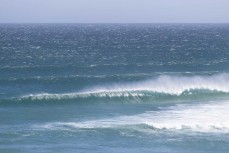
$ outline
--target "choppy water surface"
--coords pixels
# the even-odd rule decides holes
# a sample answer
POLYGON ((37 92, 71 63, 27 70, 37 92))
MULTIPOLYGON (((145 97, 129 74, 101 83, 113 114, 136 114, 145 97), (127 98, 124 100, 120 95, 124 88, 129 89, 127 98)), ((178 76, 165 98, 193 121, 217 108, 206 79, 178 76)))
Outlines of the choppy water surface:
POLYGON ((0 152, 51 152, 112 152, 125 152, 191 153, 195 152, 202 153, 228 153, 229 147, 229 24, 224 24, 0 24, 0 152))

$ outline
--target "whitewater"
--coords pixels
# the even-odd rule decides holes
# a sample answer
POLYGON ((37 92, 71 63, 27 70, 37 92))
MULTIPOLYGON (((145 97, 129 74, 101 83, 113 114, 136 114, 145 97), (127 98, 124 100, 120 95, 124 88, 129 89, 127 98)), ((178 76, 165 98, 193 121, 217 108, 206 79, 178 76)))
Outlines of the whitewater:
POLYGON ((33 128, 40 130, 44 129, 53 130, 64 130, 85 129, 108 128, 120 129, 124 128, 129 128, 133 130, 137 130, 140 132, 148 132, 157 130, 168 130, 178 132, 187 132, 191 131, 198 132, 212 132, 229 133, 229 111, 228 113, 229 101, 223 101, 221 102, 211 102, 207 104, 187 105, 187 104, 172 106, 165 109, 161 109, 160 111, 149 111, 145 113, 131 116, 122 116, 114 118, 88 121, 78 122, 56 122, 46 123, 42 125, 33 125, 33 128), (149 126, 148 130, 141 130, 142 125, 149 126))

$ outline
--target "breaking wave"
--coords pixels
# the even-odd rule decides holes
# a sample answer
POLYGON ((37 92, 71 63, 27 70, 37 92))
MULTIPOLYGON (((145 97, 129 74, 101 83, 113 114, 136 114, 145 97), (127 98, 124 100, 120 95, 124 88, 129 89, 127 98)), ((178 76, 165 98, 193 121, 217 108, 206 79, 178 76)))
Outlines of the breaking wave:
POLYGON ((229 92, 229 73, 220 74, 208 76, 207 75, 203 76, 178 76, 162 75, 155 78, 150 79, 143 81, 127 83, 121 83, 102 85, 95 86, 82 90, 78 92, 68 93, 54 93, 56 94, 49 93, 31 94, 20 97, 20 99, 43 100, 51 100, 49 99, 56 100, 64 99, 91 98, 136 98, 159 97, 172 97, 193 96, 210 95, 208 96, 215 95, 227 95, 229 92))

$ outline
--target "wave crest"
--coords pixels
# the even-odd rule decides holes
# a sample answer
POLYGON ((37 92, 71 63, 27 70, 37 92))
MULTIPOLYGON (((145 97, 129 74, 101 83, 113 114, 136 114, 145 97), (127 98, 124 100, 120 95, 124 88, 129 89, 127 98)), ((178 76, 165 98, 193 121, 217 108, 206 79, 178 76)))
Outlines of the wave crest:
POLYGON ((193 90, 205 90, 218 91, 225 92, 225 93, 229 92, 229 85, 227 84, 229 81, 229 74, 225 73, 221 74, 220 74, 209 76, 176 76, 162 75, 156 78, 151 79, 144 81, 129 83, 116 84, 103 86, 97 86, 90 89, 86 90, 86 92, 91 92, 95 93, 100 92, 116 92, 135 91, 147 91, 160 93, 164 93, 174 95, 181 95, 183 92, 193 90))

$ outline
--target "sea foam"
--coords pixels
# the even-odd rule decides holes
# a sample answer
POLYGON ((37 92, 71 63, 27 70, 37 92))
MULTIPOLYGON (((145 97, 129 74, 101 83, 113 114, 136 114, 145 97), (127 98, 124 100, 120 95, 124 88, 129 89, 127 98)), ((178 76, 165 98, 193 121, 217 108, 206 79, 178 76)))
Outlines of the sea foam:
POLYGON ((159 111, 149 111, 141 114, 129 116, 122 116, 111 118, 74 122, 75 121, 67 122, 51 122, 40 125, 33 126, 38 129, 59 130, 85 129, 109 128, 114 129, 120 128, 129 129, 129 128, 139 130, 141 131, 141 128, 133 128, 141 125, 145 125, 153 128, 149 128, 149 130, 157 129, 162 130, 172 130, 181 131, 185 130, 199 132, 220 132, 229 133, 229 112, 228 110, 229 106, 229 102, 222 102, 203 104, 197 104, 193 105, 191 104, 187 104, 172 106, 163 110, 159 111))

